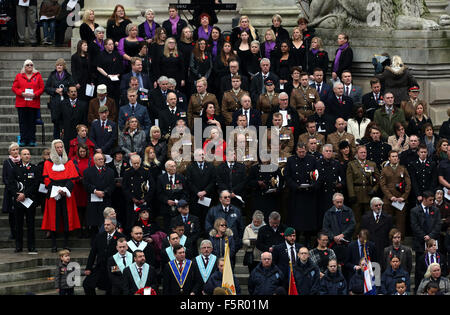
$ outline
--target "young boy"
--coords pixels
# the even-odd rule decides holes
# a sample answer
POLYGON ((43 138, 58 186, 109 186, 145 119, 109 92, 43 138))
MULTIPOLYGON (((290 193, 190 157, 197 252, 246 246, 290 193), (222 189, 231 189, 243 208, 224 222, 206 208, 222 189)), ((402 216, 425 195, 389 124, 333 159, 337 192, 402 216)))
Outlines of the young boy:
POLYGON ((67 282, 69 273, 73 272, 74 268, 68 270, 68 265, 70 261, 70 250, 60 250, 59 253, 60 261, 57 267, 56 272, 55 282, 55 286, 59 295, 74 295, 74 284, 70 284, 67 282))
POLYGON ((400 279, 399 278, 396 282, 396 293, 393 295, 408 295, 408 293, 406 291, 407 288, 406 283, 404 280, 400 279))

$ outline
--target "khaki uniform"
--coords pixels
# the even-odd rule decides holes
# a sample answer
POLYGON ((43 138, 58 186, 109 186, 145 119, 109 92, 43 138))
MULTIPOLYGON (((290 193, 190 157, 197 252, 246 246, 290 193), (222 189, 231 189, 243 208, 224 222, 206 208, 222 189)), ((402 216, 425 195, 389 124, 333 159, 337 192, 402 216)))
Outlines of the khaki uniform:
POLYGON ((267 129, 265 137, 262 139, 267 139, 267 149, 277 149, 271 147, 271 142, 272 134, 271 129, 276 130, 275 133, 279 135, 279 161, 278 161, 280 170, 286 166, 287 160, 292 154, 293 149, 294 145, 294 137, 291 129, 287 127, 282 127, 278 133, 277 130, 278 130, 275 126, 267 129))
POLYGON ((278 93, 274 93, 271 101, 269 95, 266 93, 261 95, 260 94, 256 107, 261 113, 261 117, 262 125, 265 126, 267 122, 267 120, 270 114, 275 107, 279 105, 279 102, 278 98, 279 94, 278 93))
POLYGON ((359 231, 359 227, 361 222, 361 218, 366 210, 370 209, 369 203, 371 199, 375 194, 379 188, 380 176, 379 170, 374 162, 368 160, 364 160, 362 164, 360 160, 356 159, 348 163, 346 175, 346 181, 349 198, 356 197, 356 202, 353 203, 351 207, 354 213, 356 224, 355 231, 359 231))
POLYGON ((319 153, 321 149, 324 144, 326 144, 325 141, 325 137, 321 134, 317 132, 313 135, 311 135, 307 132, 302 134, 301 134, 298 139, 298 143, 302 143, 307 144, 309 139, 311 138, 315 138, 317 141, 317 150, 319 153))
POLYGON ((356 148, 355 139, 353 135, 344 131, 342 135, 339 135, 337 131, 333 133, 332 133, 327 136, 327 143, 328 143, 333 145, 333 151, 334 151, 336 155, 339 151, 339 143, 342 141, 347 141, 350 145, 352 152, 354 153, 356 152, 356 148))
POLYGON ((392 207, 391 202, 391 197, 403 198, 405 202, 407 201, 409 194, 411 190, 411 184, 410 177, 406 168, 399 164, 394 171, 391 165, 387 165, 382 169, 380 179, 380 187, 384 195, 383 200, 384 203, 383 210, 395 217, 395 223, 397 228, 401 231, 402 235, 405 235, 405 227, 406 209, 406 205, 401 212, 396 208, 392 207), (399 184, 402 183, 403 189, 400 189, 399 184))
MULTIPOLYGON (((194 137, 191 135, 190 137, 186 135, 185 136, 181 141, 182 141, 182 145, 179 150, 179 151, 182 156, 185 149, 192 151, 191 152, 192 155, 194 151, 194 137)), ((180 136, 174 137, 170 137, 168 140, 168 150, 167 155, 168 159, 173 159, 171 151, 174 144, 182 138, 181 134, 180 136)))
POLYGON ((194 123, 194 119, 196 118, 200 118, 200 115, 202 111, 204 104, 208 102, 213 102, 215 106, 215 115, 220 115, 220 107, 219 107, 217 99, 215 95, 207 92, 203 98, 202 100, 201 97, 198 93, 193 94, 190 99, 189 101, 188 108, 188 124, 190 129, 193 130, 194 123))
POLYGON ((308 88, 304 91, 302 87, 298 89, 294 89, 291 93, 290 100, 290 104, 293 108, 297 110, 298 113, 301 121, 302 120, 314 114, 315 110, 314 109, 314 104, 319 101, 320 101, 320 97, 316 89, 308 86, 308 88))
POLYGON ((246 166, 247 175, 248 174, 250 167, 258 163, 258 139, 257 134, 254 130, 247 128, 241 128, 237 127, 228 136, 227 147, 231 147, 232 144, 236 153, 236 157, 238 162, 240 162, 246 166), (238 148, 238 143, 237 138, 240 133, 244 135, 246 140, 244 148, 238 148))
POLYGON ((233 90, 226 91, 223 96, 222 100, 221 109, 223 118, 224 116, 225 124, 226 126, 230 126, 232 123, 232 116, 234 112, 241 108, 240 100, 242 96, 246 94, 249 95, 249 92, 240 89, 239 93, 236 95, 233 91, 233 90))

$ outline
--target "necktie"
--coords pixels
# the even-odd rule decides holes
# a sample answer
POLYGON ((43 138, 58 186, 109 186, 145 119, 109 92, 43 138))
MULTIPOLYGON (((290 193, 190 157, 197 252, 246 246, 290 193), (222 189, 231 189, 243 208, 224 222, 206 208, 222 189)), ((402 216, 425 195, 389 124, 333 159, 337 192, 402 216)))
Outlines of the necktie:
POLYGON ((183 267, 183 262, 179 262, 179 267, 180 275, 182 273, 183 267))
POLYGON ((138 271, 140 279, 142 276, 142 268, 140 267, 138 267, 138 271))
POLYGON ((432 263, 436 262, 434 260, 434 254, 432 254, 431 257, 431 263, 432 263))
POLYGON ((107 243, 109 246, 110 241, 112 237, 109 233, 107 236, 107 243))
POLYGON ((317 92, 320 93, 320 91, 321 85, 319 84, 317 84, 317 92))
POLYGON ((169 177, 169 181, 172 186, 173 184, 173 177, 171 174, 169 177))
POLYGON ((204 261, 205 267, 206 269, 209 261, 209 257, 205 257, 205 263, 204 261))
POLYGON ((199 167, 202 171, 203 169, 203 163, 199 163, 199 167))
POLYGON ((338 211, 337 213, 337 217, 340 230, 342 230, 342 211, 338 211))
POLYGON ((292 265, 295 265, 295 255, 294 246, 291 246, 290 250, 291 252, 291 261, 292 265))
POLYGON ((172 116, 173 115, 175 114, 175 110, 173 109, 171 109, 172 116))
POLYGON ((71 105, 74 109, 76 106, 76 101, 71 101, 71 105))
POLYGON ((184 223, 186 224, 187 222, 187 218, 185 215, 183 218, 184 223))
POLYGON ((136 106, 132 105, 131 108, 132 115, 134 115, 135 107, 136 106))
POLYGON ((381 215, 377 214, 376 217, 376 223, 380 222, 379 221, 379 216, 381 215))
POLYGON ((105 122, 103 120, 102 122, 102 130, 104 131, 105 126, 105 122))
POLYGON ((339 97, 339 102, 342 106, 342 97, 339 97))
POLYGON ((366 257, 364 255, 364 246, 362 243, 360 246, 360 258, 366 257))
POLYGON ((122 256, 124 266, 128 265, 126 263, 126 256, 122 256))
POLYGON ((348 96, 349 96, 349 89, 347 86, 346 89, 345 95, 348 96))

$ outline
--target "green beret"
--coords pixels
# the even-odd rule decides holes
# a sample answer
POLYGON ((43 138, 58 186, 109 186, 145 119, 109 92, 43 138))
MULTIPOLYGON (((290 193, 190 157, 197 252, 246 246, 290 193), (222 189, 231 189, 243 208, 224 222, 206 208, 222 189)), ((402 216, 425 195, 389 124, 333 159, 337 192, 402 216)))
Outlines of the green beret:
POLYGON ((292 236, 290 235, 295 234, 295 229, 291 227, 290 227, 286 228, 286 229, 284 233, 284 236, 292 236))

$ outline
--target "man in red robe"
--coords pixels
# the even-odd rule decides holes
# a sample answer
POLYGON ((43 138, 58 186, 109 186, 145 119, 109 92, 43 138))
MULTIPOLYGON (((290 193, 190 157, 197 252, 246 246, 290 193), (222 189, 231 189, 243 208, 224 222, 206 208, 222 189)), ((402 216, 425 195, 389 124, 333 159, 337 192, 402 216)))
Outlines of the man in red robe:
POLYGON ((80 177, 73 162, 69 160, 65 151, 63 142, 57 139, 52 142, 51 148, 50 159, 45 162, 43 172, 44 183, 48 191, 47 193, 45 209, 41 230, 47 230, 51 232, 52 242, 52 252, 57 252, 56 237, 56 233, 60 231, 64 231, 64 248, 68 250, 68 239, 69 231, 79 229, 80 225, 75 198, 72 192, 75 181, 80 177))

